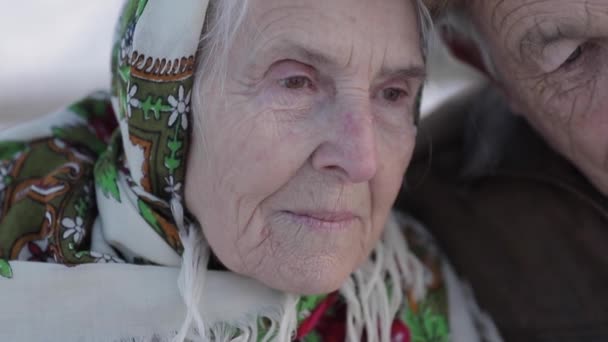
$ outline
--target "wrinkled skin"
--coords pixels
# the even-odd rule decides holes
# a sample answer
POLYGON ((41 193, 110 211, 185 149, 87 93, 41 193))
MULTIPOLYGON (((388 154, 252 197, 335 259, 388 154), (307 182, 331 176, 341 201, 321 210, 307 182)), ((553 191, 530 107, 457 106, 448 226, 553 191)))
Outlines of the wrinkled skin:
POLYGON ((223 91, 215 81, 204 83, 194 91, 202 96, 203 108, 194 108, 199 129, 194 130, 186 182, 186 204, 201 224, 205 236, 220 261, 233 271, 256 279, 276 289, 299 294, 324 293, 336 290, 369 254, 379 239, 410 159, 415 139, 414 104, 424 73, 415 8, 408 0, 310 0, 253 0, 245 23, 229 53, 228 74, 223 91))
POLYGON ((472 0, 470 4, 471 14, 489 46, 491 56, 496 68, 498 81, 508 96, 515 110, 525 116, 532 126, 559 152, 574 163, 602 193, 608 194, 608 0, 472 0))

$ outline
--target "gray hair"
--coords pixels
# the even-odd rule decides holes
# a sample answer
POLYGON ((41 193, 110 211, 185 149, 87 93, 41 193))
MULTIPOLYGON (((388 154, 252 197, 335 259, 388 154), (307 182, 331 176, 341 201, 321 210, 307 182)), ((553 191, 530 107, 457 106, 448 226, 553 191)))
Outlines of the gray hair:
POLYGON ((467 6, 471 6, 468 2, 460 1, 455 4, 447 7, 441 18, 438 21, 437 26, 443 29, 447 30, 448 34, 455 34, 471 40, 476 45, 479 50, 480 56, 487 71, 494 77, 498 76, 495 65, 489 51, 490 51, 486 38, 482 34, 476 25, 471 15, 470 8, 467 6))
POLYGON ((207 12, 201 40, 199 46, 199 62, 196 71, 204 70, 204 72, 196 72, 197 77, 195 82, 200 84, 203 80, 219 80, 222 85, 224 81, 227 70, 227 62, 229 50, 233 43, 237 33, 241 27, 245 19, 251 0, 210 0, 207 12))
MULTIPOLYGON (((251 0, 210 0, 199 50, 199 59, 197 71, 204 70, 204 72, 196 72, 195 88, 199 88, 203 81, 217 81, 222 89, 224 83, 227 70, 227 62, 229 50, 234 41, 236 35, 245 19, 251 0)), ((431 45, 433 28, 432 19, 429 10, 422 0, 413 0, 418 10, 418 21, 423 55, 425 58, 431 45)))

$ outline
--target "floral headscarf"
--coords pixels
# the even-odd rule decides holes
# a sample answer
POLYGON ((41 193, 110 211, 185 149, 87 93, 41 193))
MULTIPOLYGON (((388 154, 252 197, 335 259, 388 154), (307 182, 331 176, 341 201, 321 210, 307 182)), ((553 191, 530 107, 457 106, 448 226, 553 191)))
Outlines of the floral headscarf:
POLYGON ((177 199, 181 202, 189 136, 190 103, 196 52, 207 4, 200 0, 183 0, 178 2, 134 0, 126 3, 119 21, 115 46, 112 56, 112 94, 96 94, 36 123, 3 132, 0 137, 3 141, 0 146, 0 193, 2 204, 0 227, 0 257, 7 259, 22 259, 51 260, 64 264, 78 264, 99 261, 126 261, 132 263, 152 263, 164 265, 179 265, 182 247, 177 226, 171 211, 170 201, 177 199), (95 226, 102 231, 106 241, 121 253, 104 253, 108 248, 95 249, 95 226), (161 22, 171 23, 171 30, 164 26, 161 22))

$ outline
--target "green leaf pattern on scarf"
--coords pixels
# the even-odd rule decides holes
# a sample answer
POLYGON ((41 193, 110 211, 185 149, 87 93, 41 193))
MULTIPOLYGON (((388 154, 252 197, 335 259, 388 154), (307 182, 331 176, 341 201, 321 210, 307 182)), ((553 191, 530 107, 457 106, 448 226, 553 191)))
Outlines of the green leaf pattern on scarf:
POLYGON ((27 145, 26 144, 22 142, 8 141, 2 141, 4 142, 0 142, 0 160, 6 160, 11 159, 18 153, 26 149, 27 145))
POLYGON ((95 169, 95 176, 96 184, 107 198, 112 198, 121 203, 120 193, 118 187, 118 173, 116 165, 118 151, 119 135, 117 131, 114 135, 111 142, 105 152, 101 155, 96 164, 95 169))
POLYGON ((9 279, 13 277, 12 269, 8 261, 3 259, 0 259, 0 277, 9 278, 9 279))
POLYGON ((445 292, 436 293, 431 291, 424 300, 416 305, 417 308, 407 307, 402 310, 401 319, 410 328, 411 338, 411 342, 449 342, 448 336, 449 328, 445 309, 439 306, 444 306, 445 300, 445 292))

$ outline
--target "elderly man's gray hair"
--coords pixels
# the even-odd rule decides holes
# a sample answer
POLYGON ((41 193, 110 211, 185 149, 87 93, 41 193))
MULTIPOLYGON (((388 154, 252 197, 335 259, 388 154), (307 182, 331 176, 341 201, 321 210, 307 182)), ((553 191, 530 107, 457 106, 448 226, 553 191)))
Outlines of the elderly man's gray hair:
POLYGON ((492 76, 497 77, 495 65, 489 53, 489 48, 486 40, 476 26, 474 21, 471 16, 469 8, 466 6, 471 6, 469 2, 459 1, 454 4, 447 6, 439 20, 437 26, 447 31, 448 34, 455 34, 470 40, 477 46, 485 68, 492 76))

